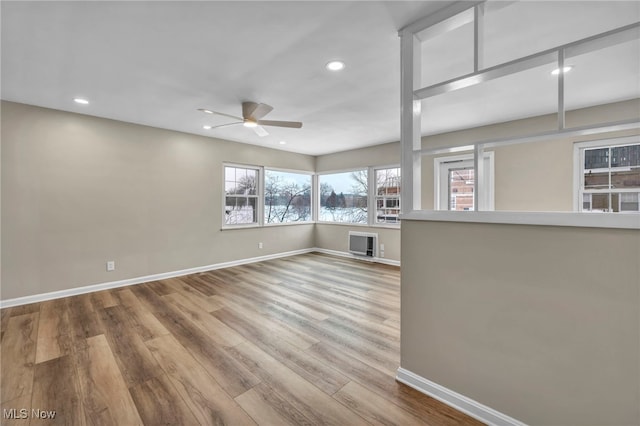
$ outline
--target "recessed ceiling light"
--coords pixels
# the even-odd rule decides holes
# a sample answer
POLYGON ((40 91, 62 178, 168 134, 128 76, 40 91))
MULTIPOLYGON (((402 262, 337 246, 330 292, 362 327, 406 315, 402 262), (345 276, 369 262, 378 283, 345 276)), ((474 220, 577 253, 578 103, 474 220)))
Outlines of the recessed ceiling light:
POLYGON ((335 60, 336 61, 331 61, 326 64, 326 69, 332 71, 339 71, 344 69, 345 67, 345 63, 341 61, 335 60))
POLYGON ((81 98, 73 98, 74 102, 85 105, 89 104, 89 101, 85 99, 81 98))
POLYGON ((208 130, 212 128, 212 126, 208 125, 203 125, 203 129, 208 130))
POLYGON ((279 141, 280 146, 281 145, 285 145, 286 143, 286 141, 279 141))
POLYGON ((206 109, 201 108, 197 110, 208 114, 213 114, 213 112, 207 109, 206 109))
MULTIPOLYGON (((574 66, 567 65, 562 68, 562 72, 563 74, 569 72, 573 67, 574 66)), ((559 75, 561 70, 559 69, 561 68, 557 68, 552 71, 551 72, 552 75, 559 75)))

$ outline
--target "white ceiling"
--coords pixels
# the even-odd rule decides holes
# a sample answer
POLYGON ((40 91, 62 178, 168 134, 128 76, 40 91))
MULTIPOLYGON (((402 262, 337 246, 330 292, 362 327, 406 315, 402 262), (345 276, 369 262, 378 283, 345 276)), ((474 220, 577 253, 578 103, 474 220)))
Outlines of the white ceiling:
MULTIPOLYGON (((399 140, 400 68, 398 29, 451 3, 427 1, 373 1, 145 2, 1 2, 2 34, 2 99, 308 154, 317 155, 399 140), (261 138, 241 125, 205 131, 201 126, 222 124, 230 120, 197 112, 199 107, 241 116, 240 103, 247 100, 268 103, 275 108, 265 119, 303 121, 303 129, 266 128, 271 135, 261 138), (331 58, 346 61, 346 70, 332 74, 323 67, 331 58), (83 106, 71 102, 75 96, 87 97, 91 105, 83 106)), ((640 2, 527 2, 487 11, 487 23, 494 22, 487 34, 488 58, 495 61, 522 56, 528 48, 549 47, 640 20, 640 2), (547 35, 532 43, 526 41, 529 29, 547 35)), ((555 107, 555 82, 545 69, 529 71, 496 83, 441 95, 425 101, 424 134, 431 134, 544 113, 555 107), (514 102, 517 107, 504 108, 505 100, 514 102)), ((637 43, 629 43, 575 60, 575 84, 568 79, 568 104, 573 108, 640 96, 640 57, 637 43), (610 68, 617 70, 615 76, 600 84, 610 68), (604 59, 620 63, 614 67, 604 59)), ((424 80, 455 76, 457 70, 467 71, 468 56, 455 47, 468 33, 468 28, 425 42, 423 51, 432 74, 425 73, 424 80)))

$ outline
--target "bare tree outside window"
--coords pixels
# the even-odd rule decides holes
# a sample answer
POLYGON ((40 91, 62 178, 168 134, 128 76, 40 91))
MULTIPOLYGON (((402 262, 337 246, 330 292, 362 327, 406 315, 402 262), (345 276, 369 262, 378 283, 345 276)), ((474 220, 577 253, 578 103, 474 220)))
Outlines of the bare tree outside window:
POLYGON ((311 175, 305 174, 269 170, 265 170, 265 209, 264 213, 265 223, 275 223, 302 222, 311 220, 311 175))
POLYGON ((368 171, 365 169, 350 172, 319 175, 320 187, 320 205, 319 220, 330 222, 363 223, 368 223, 368 171))

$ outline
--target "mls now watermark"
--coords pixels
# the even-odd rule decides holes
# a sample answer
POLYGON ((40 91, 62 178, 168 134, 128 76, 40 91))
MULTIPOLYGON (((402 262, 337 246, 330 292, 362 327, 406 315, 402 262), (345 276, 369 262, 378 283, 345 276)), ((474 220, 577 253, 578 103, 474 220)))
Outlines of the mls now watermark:
POLYGON ((56 411, 49 410, 35 409, 30 410, 25 408, 20 409, 14 408, 9 409, 3 409, 3 415, 4 419, 27 419, 31 418, 42 419, 54 419, 56 415, 56 411))

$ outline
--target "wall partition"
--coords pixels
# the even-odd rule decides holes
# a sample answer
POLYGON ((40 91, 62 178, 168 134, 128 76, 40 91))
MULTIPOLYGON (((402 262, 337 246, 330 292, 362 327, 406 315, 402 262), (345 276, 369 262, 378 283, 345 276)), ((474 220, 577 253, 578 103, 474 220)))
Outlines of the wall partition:
MULTIPOLYGON (((640 43, 639 4, 634 2, 460 2, 401 30, 403 213, 412 215, 447 218, 451 215, 433 210, 533 212, 587 212, 607 213, 630 212, 640 194, 640 136, 640 43), (612 151, 622 154, 618 166, 612 152, 613 163, 592 168, 584 162, 584 151, 576 143, 599 140, 586 153, 612 151), (580 167, 587 174, 619 174, 621 179, 596 184, 575 175, 580 167), (465 192, 471 201, 461 205, 465 192)), ((501 214, 490 218, 524 223, 530 220, 557 220, 561 225, 614 224, 623 227, 640 227, 640 217, 603 217, 599 215, 548 216, 501 214)), ((455 215, 456 220, 474 220, 478 215, 455 215)))
POLYGON ((397 379, 491 425, 594 425, 640 425, 640 58, 640 3, 636 2, 458 2, 401 30, 402 262, 401 305, 401 363, 397 379))

